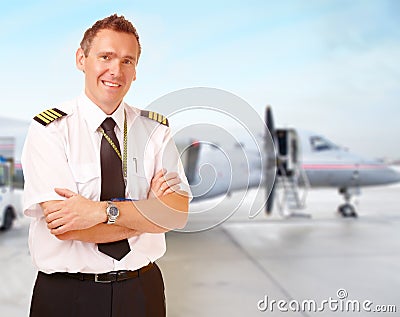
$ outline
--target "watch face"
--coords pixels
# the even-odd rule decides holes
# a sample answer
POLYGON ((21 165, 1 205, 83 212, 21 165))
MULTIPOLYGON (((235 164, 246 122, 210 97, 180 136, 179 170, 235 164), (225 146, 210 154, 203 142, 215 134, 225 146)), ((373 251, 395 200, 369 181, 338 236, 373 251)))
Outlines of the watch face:
POLYGON ((113 216, 114 217, 118 216, 119 212, 117 207, 113 206, 110 206, 109 211, 109 215, 113 216))

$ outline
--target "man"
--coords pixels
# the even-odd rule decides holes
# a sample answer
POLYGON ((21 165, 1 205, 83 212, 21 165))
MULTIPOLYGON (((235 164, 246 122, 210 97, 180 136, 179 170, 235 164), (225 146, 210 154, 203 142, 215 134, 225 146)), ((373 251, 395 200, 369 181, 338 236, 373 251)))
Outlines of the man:
POLYGON ((189 188, 166 119, 161 115, 128 106, 123 100, 136 76, 136 67, 141 51, 138 35, 133 25, 122 16, 113 15, 97 22, 85 32, 82 42, 76 53, 76 65, 85 75, 85 89, 83 94, 76 99, 38 114, 29 129, 22 156, 25 180, 24 210, 26 215, 32 217, 29 240, 29 246, 33 261, 39 271, 33 293, 30 313, 32 317, 99 316, 165 316, 164 286, 160 270, 154 262, 165 253, 165 231, 185 226, 187 218, 189 188))

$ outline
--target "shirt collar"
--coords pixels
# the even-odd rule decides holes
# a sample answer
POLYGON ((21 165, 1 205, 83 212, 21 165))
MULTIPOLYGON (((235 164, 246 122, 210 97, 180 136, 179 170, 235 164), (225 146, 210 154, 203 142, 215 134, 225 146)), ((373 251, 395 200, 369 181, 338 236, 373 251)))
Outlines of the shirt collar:
POLYGON ((82 93, 78 100, 80 110, 81 110, 91 132, 95 132, 106 118, 109 117, 113 118, 121 132, 123 131, 124 123, 124 110, 125 106, 123 100, 116 110, 112 115, 108 115, 103 112, 100 108, 87 97, 85 93, 82 93))

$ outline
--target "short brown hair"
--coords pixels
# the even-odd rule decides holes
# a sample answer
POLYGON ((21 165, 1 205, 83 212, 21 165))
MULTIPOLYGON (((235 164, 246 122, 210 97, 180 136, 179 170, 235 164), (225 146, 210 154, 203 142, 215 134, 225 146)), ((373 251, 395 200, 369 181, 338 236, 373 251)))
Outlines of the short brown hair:
POLYGON ((119 32, 129 33, 134 35, 138 43, 138 60, 141 53, 141 46, 139 40, 139 36, 136 29, 130 21, 126 20, 124 16, 118 16, 116 13, 110 16, 98 21, 91 27, 85 31, 83 38, 80 44, 80 46, 84 52, 85 56, 87 57, 91 48, 92 41, 100 30, 104 29, 108 29, 113 30, 119 32))

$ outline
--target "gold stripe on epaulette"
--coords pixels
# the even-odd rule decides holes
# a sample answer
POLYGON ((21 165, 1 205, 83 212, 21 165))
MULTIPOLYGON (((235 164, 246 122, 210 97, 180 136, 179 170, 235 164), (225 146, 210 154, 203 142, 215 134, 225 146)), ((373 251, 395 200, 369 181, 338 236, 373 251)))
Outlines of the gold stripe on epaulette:
POLYGON ((51 122, 53 120, 49 120, 44 117, 40 114, 39 114, 36 116, 47 124, 51 122))
POLYGON ((54 118, 46 114, 45 110, 44 113, 43 111, 40 115, 50 121, 50 122, 54 120, 54 118))
POLYGON ((66 115, 66 114, 57 109, 53 108, 54 109, 49 109, 50 112, 57 116, 57 118, 61 117, 65 115, 66 115))
POLYGON ((45 113, 45 114, 54 119, 57 119, 58 117, 58 116, 54 114, 49 110, 47 110, 43 112, 45 113))
POLYGON ((158 113, 152 111, 142 110, 141 112, 141 116, 143 116, 155 121, 159 122, 159 123, 164 125, 169 126, 168 121, 166 117, 158 113))
POLYGON ((49 109, 42 112, 33 118, 36 121, 45 126, 46 126, 50 123, 62 117, 67 115, 67 114, 60 110, 55 108, 51 108, 53 109, 49 109))

